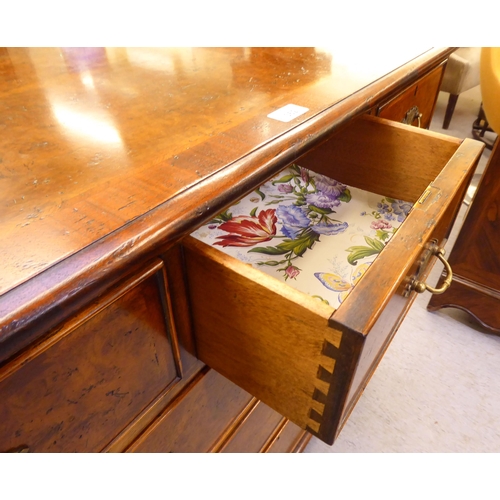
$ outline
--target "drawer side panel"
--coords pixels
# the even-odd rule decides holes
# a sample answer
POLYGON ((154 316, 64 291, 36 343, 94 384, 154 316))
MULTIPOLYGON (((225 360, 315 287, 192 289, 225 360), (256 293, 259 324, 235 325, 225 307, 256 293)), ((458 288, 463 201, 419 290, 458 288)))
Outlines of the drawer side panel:
MULTIPOLYGON (((335 313, 335 321, 354 331, 367 335, 402 282, 410 276, 412 267, 437 228, 442 227, 442 222, 449 213, 456 214, 457 207, 460 202, 459 193, 463 193, 482 152, 482 145, 476 141, 465 139, 455 154, 429 188, 429 195, 422 198, 422 202, 417 202, 400 228, 370 267, 364 276, 335 313)), ((448 226, 452 223, 448 217, 448 226)))
MULTIPOLYGON (((368 333, 363 348, 346 403, 342 418, 341 427, 347 418, 375 370, 409 308, 416 297, 416 292, 411 292, 409 296, 404 297, 405 287, 409 281, 406 277, 415 276, 418 272, 418 280, 425 281, 436 259, 432 258, 425 268, 420 269, 421 256, 427 251, 425 243, 432 240, 443 246, 447 239, 452 225, 455 220, 470 179, 474 169, 472 168, 477 160, 471 161, 471 157, 464 153, 459 159, 468 175, 462 176, 452 193, 442 206, 447 208, 441 214, 433 213, 431 218, 433 225, 431 234, 425 235, 425 240, 415 241, 415 247, 420 246, 423 252, 414 260, 412 265, 408 270, 405 278, 399 282, 399 287, 397 287, 368 333)), ((341 321, 341 315, 339 314, 333 318, 333 322, 338 329, 344 328, 336 321, 341 321)), ((455 172, 460 172, 462 168, 457 168, 455 172)), ((361 311, 355 317, 362 316, 361 311)), ((368 300, 364 300, 365 305, 368 300)))
POLYGON ((343 362, 344 357, 351 360, 356 353, 343 354, 349 343, 338 331, 328 326, 328 319, 334 311, 329 307, 288 287, 284 287, 280 282, 192 238, 187 238, 184 244, 193 322, 198 355, 201 360, 293 422, 316 435, 325 425, 331 433, 335 420, 329 412, 333 409, 340 411, 339 401, 345 398, 348 385, 343 381, 332 394, 330 387, 337 369, 337 361, 343 362), (325 404, 330 397, 336 401, 325 404))

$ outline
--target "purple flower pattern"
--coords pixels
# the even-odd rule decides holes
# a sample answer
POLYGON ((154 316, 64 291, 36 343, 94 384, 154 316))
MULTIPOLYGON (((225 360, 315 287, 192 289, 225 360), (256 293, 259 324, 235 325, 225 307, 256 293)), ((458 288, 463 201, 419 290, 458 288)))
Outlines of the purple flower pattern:
MULTIPOLYGON (((291 262, 302 256, 318 242, 322 236, 334 236, 344 232, 348 227, 348 223, 334 219, 335 208, 350 201, 351 195, 348 187, 339 182, 296 165, 291 165, 280 178, 275 178, 268 186, 278 186, 266 194, 259 188, 255 191, 263 202, 267 198, 266 205, 277 205, 275 212, 279 232, 269 235, 266 241, 277 238, 281 239, 276 245, 263 247, 255 245, 247 251, 276 257, 281 256, 280 260, 275 258, 256 263, 260 265, 275 266, 285 279, 296 279, 301 270, 291 262)), ((237 222, 241 219, 254 221, 257 207, 253 207, 249 215, 234 216, 227 210, 209 223, 212 229, 215 223, 219 223, 219 229, 227 230, 237 226, 231 222, 232 218, 237 222)), ((230 234, 217 237, 224 238, 224 246, 243 246, 236 244, 241 236, 230 234)), ((251 203, 260 203, 259 199, 252 195, 251 203)))
POLYGON ((348 227, 348 223, 336 220, 331 215, 335 213, 334 208, 350 201, 351 196, 347 186, 323 175, 314 173, 304 168, 292 164, 287 174, 273 181, 273 185, 278 185, 277 191, 280 195, 272 195, 275 199, 267 204, 278 203, 276 215, 281 226, 281 231, 285 239, 273 247, 255 247, 248 251, 270 255, 283 255, 281 260, 268 261, 261 264, 281 266, 277 271, 282 272, 285 279, 294 278, 298 275, 298 268, 292 265, 292 260, 303 256, 307 249, 311 249, 321 236, 332 236, 344 232, 348 227))
POLYGON ((317 174, 315 177, 315 182, 317 190, 327 196, 331 196, 333 200, 334 199, 338 199, 347 188, 345 185, 337 181, 323 175, 317 174))
POLYGON ((344 232, 348 227, 348 222, 336 222, 327 224, 327 223, 322 222, 312 226, 312 230, 318 234, 329 235, 329 236, 338 234, 344 232))
POLYGON ((330 194, 319 192, 313 193, 307 195, 305 199, 308 204, 315 206, 319 208, 330 209, 340 206, 340 202, 338 198, 330 194))
POLYGON ((278 187, 278 191, 281 193, 288 194, 292 192, 293 192, 293 187, 289 184, 280 184, 278 187))
POLYGON ((399 222, 403 222, 406 217, 413 206, 409 203, 402 200, 395 200, 386 198, 379 203, 378 204, 378 213, 386 219, 384 220, 391 221, 397 220, 399 222))
POLYGON ((283 225, 281 229, 282 233, 288 238, 295 239, 299 232, 310 225, 311 221, 308 217, 303 207, 292 205, 279 205, 276 211, 276 214, 283 225))

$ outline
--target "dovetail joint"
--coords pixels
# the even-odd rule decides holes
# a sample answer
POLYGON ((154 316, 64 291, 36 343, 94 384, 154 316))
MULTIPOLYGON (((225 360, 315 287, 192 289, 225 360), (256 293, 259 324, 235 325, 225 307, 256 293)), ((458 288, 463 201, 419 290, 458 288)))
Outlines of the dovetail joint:
POLYGON ((317 374, 317 378, 322 381, 328 383, 330 383, 333 373, 330 372, 325 368, 321 365, 319 365, 317 374))
POLYGON ((336 356, 338 355, 339 349, 330 342, 326 340, 324 340, 324 341, 321 354, 328 357, 335 359, 336 356))
POLYGON ((327 399, 327 395, 321 391, 317 388, 315 388, 313 394, 313 400, 314 400, 324 405, 325 404, 326 404, 327 399))
POLYGON ((314 409, 311 409, 309 413, 309 416, 312 421, 313 419, 313 421, 321 424, 323 417, 319 412, 314 409))

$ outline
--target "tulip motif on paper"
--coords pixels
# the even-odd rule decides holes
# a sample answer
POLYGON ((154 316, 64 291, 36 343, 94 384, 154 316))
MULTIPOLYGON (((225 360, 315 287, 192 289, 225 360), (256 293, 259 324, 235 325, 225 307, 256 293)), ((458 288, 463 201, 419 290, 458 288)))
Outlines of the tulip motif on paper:
POLYGON ((220 223, 218 229, 228 233, 217 237, 213 245, 226 246, 254 246, 248 251, 281 258, 258 262, 257 264, 276 267, 285 280, 296 279, 301 270, 291 262, 302 256, 320 240, 321 235, 334 235, 344 232, 348 227, 348 223, 334 218, 335 208, 350 201, 351 197, 349 189, 341 183, 322 175, 316 174, 293 164, 281 177, 272 181, 276 194, 264 194, 261 189, 256 191, 267 206, 278 205, 276 209, 268 209, 257 212, 257 208, 253 209, 249 216, 243 215, 233 216, 227 211, 209 223, 220 223), (271 240, 280 241, 274 245, 255 246, 271 240), (279 223, 281 234, 277 234, 275 223, 279 223))
POLYGON ((266 242, 271 240, 276 233, 276 225, 277 219, 274 208, 260 212, 258 216, 253 215, 247 216, 243 215, 232 217, 218 227, 229 234, 222 236, 221 235, 215 245, 226 246, 235 246, 242 247, 253 246, 257 244, 266 242))

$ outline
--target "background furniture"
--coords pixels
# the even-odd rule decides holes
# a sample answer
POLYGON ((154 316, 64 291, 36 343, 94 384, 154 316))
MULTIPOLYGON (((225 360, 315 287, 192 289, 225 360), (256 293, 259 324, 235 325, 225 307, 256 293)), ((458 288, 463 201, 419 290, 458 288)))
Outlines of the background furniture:
MULTIPOLYGON (((343 54, 311 49, 38 49, 7 49, 1 52, 1 150, 0 177, 5 195, 1 223, 0 304, 0 449, 7 451, 135 451, 139 452, 300 451, 312 433, 327 441, 333 439, 345 421, 415 296, 410 287, 415 278, 426 279, 433 240, 442 241, 453 221, 481 150, 474 141, 461 141, 378 118, 377 111, 400 96, 409 96, 408 107, 393 117, 400 122, 417 103, 413 97, 424 80, 435 82, 422 97, 435 102, 444 65, 452 49, 434 49, 416 53, 394 54, 368 73, 365 59, 373 57, 365 49, 338 72, 335 63, 343 54), (349 159, 349 149, 358 156, 352 164, 343 161, 337 173, 370 186, 388 190, 393 181, 415 205, 411 224, 399 232, 379 265, 371 268, 335 315, 315 303, 307 316, 273 315, 278 326, 291 320, 293 338, 272 330, 287 363, 278 366, 279 355, 266 359, 265 367, 274 373, 263 377, 254 366, 241 379, 224 364, 240 354, 223 345, 227 356, 207 362, 207 357, 219 351, 206 332, 226 333, 247 315, 251 301, 238 284, 230 296, 242 313, 224 318, 231 328, 218 329, 210 314, 231 314, 233 309, 219 301, 199 315, 222 281, 202 274, 218 266, 210 260, 196 272, 184 241, 187 235, 298 158, 320 165, 337 155, 349 159), (305 113, 272 121, 267 115, 292 103, 302 105, 305 113), (307 371, 297 378, 297 367, 307 371)), ((243 355, 268 352, 257 328, 250 328, 252 341, 243 355)), ((245 269, 239 281, 230 266, 223 265, 223 274, 235 283, 249 284, 245 269)), ((273 294, 273 286, 256 281, 266 298, 273 294)), ((260 317, 253 313, 246 324, 260 317)))
POLYGON ((490 150, 492 150, 494 144, 497 136, 489 125, 484 112, 482 102, 477 117, 477 119, 473 122, 472 129, 472 136, 476 139, 481 141, 485 143, 486 147, 490 150))
MULTIPOLYGON (((454 270, 454 282, 445 296, 433 296, 429 303, 429 310, 435 310, 445 307, 456 307, 466 311, 479 321, 483 326, 496 333, 500 333, 500 229, 499 225, 500 187, 499 177, 500 167, 500 152, 497 139, 485 170, 481 179, 458 237, 449 258, 450 263, 454 270)), ((500 94, 500 48, 483 48, 481 56, 481 89, 484 110, 490 126, 496 131, 500 130, 500 116, 499 112, 500 94)))
POLYGON ((480 67, 481 87, 481 91, 483 102, 483 107, 489 124, 496 132, 500 131, 500 67, 500 48, 496 47, 486 47, 481 49, 481 63, 480 67))
POLYGON ((464 92, 479 85, 479 76, 480 48, 476 47, 463 47, 456 50, 450 57, 442 81, 440 90, 450 94, 448 103, 443 123, 443 129, 448 129, 459 95, 464 92))

